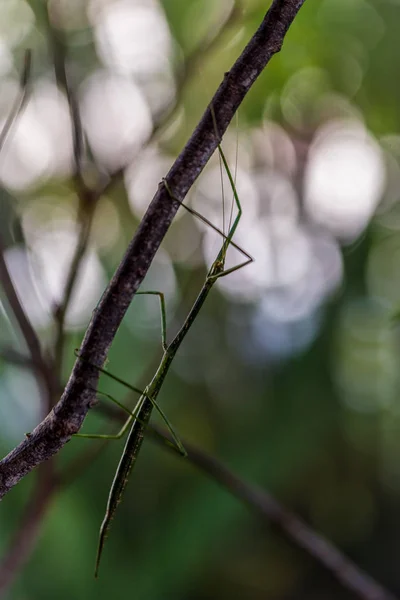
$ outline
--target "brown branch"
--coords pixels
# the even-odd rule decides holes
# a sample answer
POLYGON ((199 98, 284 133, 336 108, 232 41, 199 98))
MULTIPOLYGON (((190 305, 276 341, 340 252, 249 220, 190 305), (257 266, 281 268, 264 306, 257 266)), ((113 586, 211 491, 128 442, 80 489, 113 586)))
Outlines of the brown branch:
POLYGON ((54 349, 54 366, 58 379, 61 379, 62 371, 63 355, 65 339, 65 319, 75 287, 79 275, 89 242, 91 227, 93 221, 94 211, 94 206, 87 209, 80 201, 77 218, 78 232, 78 236, 75 248, 68 272, 62 299, 59 305, 55 307, 54 316, 56 324, 56 329, 54 349))
POLYGON ((24 354, 18 351, 11 347, 0 347, 0 358, 5 362, 31 371, 35 371, 35 364, 31 357, 24 354))
POLYGON ((50 10, 50 5, 48 5, 45 14, 50 49, 53 59, 55 77, 58 88, 65 94, 68 103, 72 127, 73 150, 74 160, 74 181, 79 202, 77 214, 77 222, 78 236, 77 241, 67 275, 64 290, 61 301, 54 309, 54 316, 56 327, 54 350, 54 367, 57 378, 61 378, 65 337, 64 329, 66 316, 79 274, 89 241, 91 227, 97 202, 101 194, 91 190, 86 184, 83 174, 84 135, 76 96, 67 76, 66 64, 67 52, 63 31, 57 29, 54 25, 50 10))
MULTIPOLYGON (((347 557, 331 542, 314 530, 296 515, 288 510, 270 494, 258 487, 244 481, 221 462, 201 450, 192 444, 183 441, 190 462, 252 509, 256 511, 264 518, 271 523, 292 542, 301 548, 327 570, 346 588, 363 600, 396 600, 395 596, 384 588, 347 557)), ((161 428, 152 426, 148 433, 152 438, 162 442, 160 435, 171 439, 168 433, 161 428)))
POLYGON ((46 409, 51 403, 57 388, 54 376, 42 353, 38 337, 21 303, 14 286, 5 258, 5 248, 2 240, 0 236, 0 282, 11 309, 20 329, 29 351, 31 359, 31 363, 34 367, 35 374, 44 385, 41 393, 44 395, 43 409, 43 413, 46 414, 46 409))
MULTIPOLYGON (((187 459, 209 477, 231 493, 253 510, 257 512, 293 543, 302 549, 332 574, 334 578, 340 582, 342 586, 352 592, 362 600, 398 600, 394 595, 383 587, 346 556, 331 542, 313 529, 295 514, 287 509, 273 496, 259 487, 243 480, 220 461, 189 442, 181 440, 187 452, 187 459)), ((182 457, 172 445, 173 441, 169 432, 161 427, 152 424, 148 429, 147 433, 149 437, 170 450, 177 456, 182 457), (166 444, 166 438, 170 443, 166 444)), ((107 407, 106 412, 121 421, 126 421, 126 416, 123 412, 112 407, 107 407)))
POLYGON ((1 151, 14 123, 22 113, 29 95, 28 85, 31 71, 31 50, 25 52, 23 69, 20 83, 21 91, 10 113, 7 118, 0 135, 0 151, 1 151))
MULTIPOLYGON (((347 589, 363 600, 397 600, 395 596, 384 588, 369 575, 363 571, 347 557, 331 542, 319 533, 314 530, 295 514, 287 509, 269 493, 255 485, 247 483, 221 462, 194 445, 186 441, 182 442, 188 454, 187 459, 209 477, 265 518, 292 542, 301 548, 327 570, 347 589)), ((171 450, 175 454, 181 458, 180 454, 172 446, 165 444, 165 438, 173 442, 169 432, 158 426, 152 425, 148 429, 149 437, 171 450)), ((120 420, 126 420, 126 415, 118 410, 120 420)), ((114 418, 118 412, 114 411, 114 418)))
MULTIPOLYGON (((19 299, 13 284, 5 259, 5 245, 0 237, 0 281, 11 309, 16 319, 32 358, 35 364, 39 364, 41 360, 41 350, 39 341, 35 331, 30 322, 19 299)), ((25 56, 23 73, 21 79, 21 90, 17 99, 4 125, 0 134, 0 151, 2 150, 5 142, 10 133, 12 127, 23 111, 29 94, 28 84, 31 66, 31 54, 29 50, 25 56)))
MULTIPOLYGON (((77 360, 61 400, 32 433, 0 462, 0 497, 4 496, 21 478, 42 462, 60 450, 79 429, 88 411, 96 402, 94 390, 98 380, 98 370, 89 363, 102 366, 119 326, 163 239, 179 206, 179 202, 172 201, 164 185, 160 186, 149 207, 114 276, 95 310, 80 349, 80 356, 85 360, 77 360)), ((250 88, 274 54, 280 51, 286 32, 305 0, 274 0, 262 23, 231 70, 225 76, 209 106, 189 141, 167 175, 168 185, 178 199, 182 201, 215 150, 219 141, 215 133, 214 118, 221 137, 250 88)))
POLYGON ((42 361, 42 353, 39 341, 35 331, 26 314, 15 289, 5 258, 5 247, 0 236, 0 281, 6 297, 11 309, 20 329, 34 363, 38 366, 42 361))
MULTIPOLYGON (((222 463, 193 445, 183 441, 190 462, 252 509, 258 513, 287 537, 289 541, 301 548, 327 570, 347 589, 363 600, 397 600, 397 598, 361 569, 338 549, 335 545, 286 508, 270 494, 258 487, 243 480, 222 463)), ((160 441, 160 434, 169 437, 161 428, 154 428, 156 433, 148 432, 153 437, 160 441)))
POLYGON ((84 149, 84 135, 78 105, 75 94, 70 85, 66 69, 66 60, 67 50, 65 42, 65 35, 63 31, 55 27, 51 13, 51 5, 49 4, 44 11, 44 17, 46 21, 46 25, 50 50, 53 58, 55 76, 58 88, 65 93, 68 103, 72 125, 73 148, 75 167, 75 175, 80 183, 85 186, 82 175, 82 160, 84 149))
MULTIPOLYGON (((21 303, 16 291, 5 260, 5 246, 0 236, 0 281, 6 297, 30 353, 31 359, 34 366, 36 375, 43 380, 44 388, 43 393, 45 398, 43 414, 46 414, 48 408, 51 404, 56 387, 55 383, 55 379, 47 362, 43 356, 38 336, 29 319, 21 303)), ((8 137, 13 126, 24 110, 29 94, 29 83, 31 68, 31 50, 26 50, 24 58, 24 64, 20 83, 21 91, 6 121, 0 134, 0 151, 2 150, 5 142, 8 137)))
MULTIPOLYGON (((362 600, 398 600, 394 595, 383 587, 346 556, 330 541, 313 529, 295 514, 283 506, 276 498, 256 485, 248 483, 232 471, 222 462, 186 440, 181 441, 187 452, 187 460, 206 475, 225 489, 271 524, 290 541, 315 559, 317 563, 326 569, 345 588, 353 593, 362 600)), ((182 455, 177 451, 170 434, 165 428, 152 424, 147 426, 146 436, 170 451, 182 460, 182 455)), ((121 422, 126 422, 126 413, 114 405, 100 403, 96 409, 113 420, 121 422)))

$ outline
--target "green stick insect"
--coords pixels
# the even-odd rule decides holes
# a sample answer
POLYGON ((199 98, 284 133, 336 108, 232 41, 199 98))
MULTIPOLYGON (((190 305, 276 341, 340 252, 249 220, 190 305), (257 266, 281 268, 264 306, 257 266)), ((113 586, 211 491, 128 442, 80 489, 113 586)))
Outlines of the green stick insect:
POLYGON ((100 561, 104 547, 105 541, 118 505, 121 500, 128 481, 129 476, 137 459, 151 415, 153 408, 157 410, 168 427, 177 450, 185 457, 186 451, 157 402, 157 398, 174 358, 184 339, 192 326, 215 282, 220 278, 237 271, 252 262, 253 258, 232 240, 238 226, 242 213, 242 209, 236 189, 235 182, 220 144, 218 144, 219 155, 222 175, 222 165, 227 174, 237 210, 237 214, 233 222, 231 214, 229 232, 225 234, 201 214, 184 204, 175 197, 166 180, 162 182, 171 198, 179 203, 190 213, 218 233, 223 239, 223 244, 217 256, 209 270, 204 283, 188 315, 177 334, 171 342, 167 343, 166 322, 166 310, 164 296, 160 291, 146 291, 137 293, 144 295, 156 295, 160 301, 161 321, 161 331, 163 355, 155 374, 151 381, 143 391, 129 384, 101 368, 99 370, 139 394, 140 398, 132 411, 128 410, 118 401, 106 394, 105 395, 130 414, 128 419, 116 435, 86 434, 76 434, 80 437, 107 439, 120 439, 129 430, 127 440, 111 486, 104 518, 100 530, 94 577, 98 576, 100 561), (230 268, 225 268, 226 253, 230 245, 238 251, 246 258, 243 262, 230 268))

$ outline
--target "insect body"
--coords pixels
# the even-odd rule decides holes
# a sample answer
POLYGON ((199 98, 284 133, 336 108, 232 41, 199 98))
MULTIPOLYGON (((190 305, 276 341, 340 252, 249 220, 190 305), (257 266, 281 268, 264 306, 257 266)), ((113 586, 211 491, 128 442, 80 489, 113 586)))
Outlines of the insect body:
MULTIPOLYGON (((126 487, 130 473, 137 459, 151 415, 153 408, 159 411, 171 433, 175 444, 181 454, 186 454, 183 446, 157 402, 157 398, 175 356, 178 350, 200 311, 208 295, 217 279, 240 269, 253 261, 252 257, 234 242, 233 238, 241 217, 242 211, 234 181, 221 146, 218 145, 219 156, 229 180, 237 210, 237 214, 226 235, 218 228, 196 211, 185 205, 173 195, 166 180, 162 181, 172 200, 179 202, 190 213, 201 220, 222 236, 224 242, 215 260, 209 270, 204 283, 187 317, 173 340, 168 345, 166 333, 166 313, 164 297, 162 293, 157 291, 137 292, 141 294, 157 295, 160 300, 162 344, 164 352, 158 368, 149 385, 142 391, 135 387, 128 385, 130 389, 140 393, 140 397, 133 411, 129 411, 129 417, 119 433, 115 435, 78 434, 82 437, 87 437, 109 439, 117 439, 121 437, 129 430, 126 443, 111 486, 105 514, 100 530, 95 572, 97 577, 101 557, 106 537, 110 527, 112 519, 126 487), (225 270, 226 253, 230 245, 235 248, 246 258, 243 262, 225 270)), ((106 371, 104 372, 121 383, 126 383, 106 371)))

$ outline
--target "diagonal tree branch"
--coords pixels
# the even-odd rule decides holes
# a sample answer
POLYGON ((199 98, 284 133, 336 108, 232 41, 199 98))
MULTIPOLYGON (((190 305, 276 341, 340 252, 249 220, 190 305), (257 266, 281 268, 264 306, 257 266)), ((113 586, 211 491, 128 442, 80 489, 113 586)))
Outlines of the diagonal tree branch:
POLYGON ((82 267, 89 241, 91 228, 95 212, 96 205, 102 190, 93 190, 87 186, 83 173, 84 149, 84 136, 77 99, 73 89, 69 82, 66 66, 67 51, 63 32, 57 30, 54 26, 48 6, 45 12, 47 21, 49 44, 53 59, 56 82, 58 87, 66 96, 68 103, 72 127, 72 132, 74 163, 74 181, 79 203, 76 220, 78 233, 77 241, 66 277, 63 295, 59 304, 54 307, 54 318, 56 326, 54 349, 54 366, 57 377, 61 379, 65 338, 65 320, 77 281, 82 267))
MULTIPOLYGON (((96 402, 95 393, 99 372, 88 363, 102 366, 119 326, 161 243, 179 206, 179 202, 172 202, 164 186, 160 186, 149 207, 114 276, 94 312, 79 352, 83 360, 77 360, 61 400, 29 436, 0 462, 0 497, 4 496, 21 478, 42 462, 60 450, 79 429, 88 411, 96 402)), ((250 88, 274 54, 280 51, 286 33, 305 0, 274 0, 260 26, 230 71, 226 74, 215 95, 190 139, 167 175, 168 185, 178 199, 182 201, 212 155, 219 141, 215 133, 214 119, 218 126, 219 136, 223 135, 234 115, 250 88)))
MULTIPOLYGON (((274 496, 260 487, 245 480, 220 460, 209 454, 196 445, 185 439, 182 442, 187 452, 187 460, 209 478, 234 496, 286 538, 291 543, 305 552, 314 559, 316 563, 328 571, 344 588, 348 590, 361 600, 398 600, 397 596, 383 586, 344 554, 341 550, 325 537, 309 525, 295 513, 288 509, 274 496)), ((148 424, 146 436, 182 460, 181 455, 174 445, 170 432, 156 424, 148 424)), ((126 419, 126 413, 116 406, 101 402, 96 409, 112 420, 124 423, 126 419)), ((102 450, 105 446, 99 444, 98 451, 102 450)))
MULTIPOLYGON (((272 525, 290 541, 310 555, 319 564, 332 574, 335 579, 345 588, 362 600, 398 600, 395 596, 360 568, 344 554, 330 541, 311 527, 297 515, 286 508, 274 497, 268 492, 253 484, 248 483, 230 469, 223 463, 194 445, 184 440, 184 446, 188 454, 188 460, 207 476, 227 490, 272 525)), ((165 437, 172 442, 170 434, 161 427, 153 425, 147 429, 149 436, 176 454, 175 447, 165 445, 165 437)), ((118 415, 123 421, 126 417, 118 411, 113 411, 114 419, 118 415)))
POLYGON ((42 353, 38 337, 21 303, 14 286, 5 258, 5 247, 0 237, 0 280, 2 288, 20 329, 27 346, 32 359, 36 366, 40 365, 42 361, 42 353))

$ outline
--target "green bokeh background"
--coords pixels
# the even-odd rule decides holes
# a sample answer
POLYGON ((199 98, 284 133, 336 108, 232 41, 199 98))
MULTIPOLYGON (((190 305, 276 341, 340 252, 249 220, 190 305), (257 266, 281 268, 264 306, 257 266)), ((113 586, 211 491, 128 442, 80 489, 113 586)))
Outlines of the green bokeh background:
MULTIPOLYGON (((181 435, 219 458, 242 477, 265 488, 341 548, 365 570, 395 592, 400 593, 398 569, 400 550, 400 452, 397 362, 400 356, 395 328, 391 330, 387 314, 369 293, 365 280, 370 253, 388 237, 396 246, 398 234, 374 218, 361 238, 343 252, 344 276, 342 287, 319 310, 318 329, 313 341, 282 359, 250 361, 239 348, 249 343, 246 327, 249 306, 231 303, 215 289, 185 344, 182 361, 169 376, 161 395, 162 405, 181 435), (373 365, 385 391, 383 400, 378 389, 366 390, 363 382, 368 368, 354 351, 351 326, 357 315, 357 332, 375 330, 373 341, 366 335, 358 344, 380 345, 372 359, 386 352, 395 368, 373 365), (200 360, 198 369, 215 369, 216 390, 204 379, 183 375, 190 359, 200 360), (337 373, 346 369, 360 404, 352 403, 337 373), (232 320, 243 323, 241 338, 229 335, 232 320), (368 410, 362 403, 368 395, 368 410)), ((146 440, 138 464, 116 518, 104 554, 99 581, 92 579, 98 529, 122 443, 111 443, 75 481, 56 495, 42 523, 40 536, 30 558, 6 597, 11 599, 132 598, 139 600, 270 599, 344 599, 353 597, 307 555, 269 527, 231 495, 186 462, 146 440)), ((276 56, 252 89, 240 110, 241 128, 258 127, 265 115, 281 124, 296 137, 311 138, 318 124, 317 104, 328 89, 357 108, 374 136, 397 135, 400 129, 400 56, 398 42, 400 3, 387 0, 307 0, 287 35, 282 52, 276 56), (291 77, 310 67, 319 74, 297 99, 301 123, 288 122, 279 99, 291 77), (361 84, 354 85, 354 61, 362 66, 361 84)), ((170 155, 178 154, 218 85, 262 19, 269 2, 243 1, 244 14, 226 31, 189 80, 182 94, 186 117, 165 148, 170 155)), ((131 325, 141 318, 142 303, 131 308, 113 344, 108 369, 132 383, 143 386, 159 353, 159 342, 154 334, 143 340, 131 325)), ((164 0, 163 5, 171 32, 185 56, 213 21, 217 2, 201 0, 164 0)), ((3 555, 20 521, 34 483, 34 472, 6 496, 0 506, 0 549, 3 555)), ((117 245, 100 259, 110 277, 138 222, 129 211, 122 183, 110 197, 121 218, 122 227, 117 245)), ((49 70, 42 0, 28 2, 36 15, 36 28, 29 41, 34 53, 34 78, 49 70)), ((184 315, 204 279, 204 268, 175 267, 183 290, 178 315, 184 315)), ((68 31, 71 55, 81 79, 99 63, 89 34, 86 45, 74 45, 74 29, 68 31)), ((48 181, 34 195, 59 194, 60 204, 75 200, 64 183, 48 181)), ((59 468, 94 442, 73 439, 57 458, 59 468)), ((6 420, 0 424, 0 449, 5 454, 24 434, 9 436, 6 420)), ((74 362, 73 352, 84 332, 80 331, 69 336, 65 378, 74 362)), ((0 196, 7 218, 15 220, 19 215, 9 191, 0 196)), ((124 389, 102 377, 101 388, 123 400, 124 389)), ((89 415, 86 431, 108 427, 104 418, 89 415)), ((0 386, 9 366, 3 361, 0 365, 0 386)), ((15 49, 17 60, 27 44, 15 49)), ((1 403, 8 402, 3 388, 1 403)), ((386 277, 396 277, 395 268, 386 277)), ((28 195, 22 202, 34 202, 28 195)))

